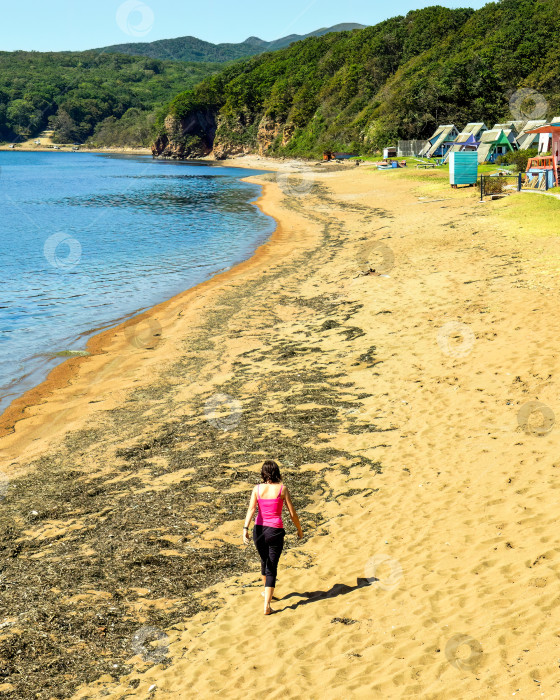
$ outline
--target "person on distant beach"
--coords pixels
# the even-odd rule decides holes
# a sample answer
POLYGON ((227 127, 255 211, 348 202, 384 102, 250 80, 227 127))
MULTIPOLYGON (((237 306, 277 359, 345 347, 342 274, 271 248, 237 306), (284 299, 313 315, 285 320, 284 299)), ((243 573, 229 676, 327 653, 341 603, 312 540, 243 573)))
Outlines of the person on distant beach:
POLYGON ((285 531, 281 515, 285 500, 291 518, 297 529, 300 540, 303 536, 301 525, 291 499, 289 490, 283 485, 279 467, 276 462, 269 460, 262 465, 261 473, 262 483, 254 487, 247 512, 243 532, 243 540, 245 544, 249 544, 248 530, 258 504, 258 511, 253 532, 253 539, 261 559, 261 571, 264 587, 264 614, 268 615, 272 613, 270 605, 273 595, 276 582, 278 564, 284 543, 285 531))

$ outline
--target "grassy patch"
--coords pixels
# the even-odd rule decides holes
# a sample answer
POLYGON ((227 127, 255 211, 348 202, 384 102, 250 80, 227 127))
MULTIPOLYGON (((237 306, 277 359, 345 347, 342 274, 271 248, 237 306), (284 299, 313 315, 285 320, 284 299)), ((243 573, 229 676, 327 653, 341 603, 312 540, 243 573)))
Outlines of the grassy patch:
POLYGON ((500 213, 506 220, 512 224, 512 235, 519 235, 535 237, 558 237, 558 218, 560 214, 560 200, 553 197, 548 197, 537 193, 523 194, 510 197, 504 203, 500 213))

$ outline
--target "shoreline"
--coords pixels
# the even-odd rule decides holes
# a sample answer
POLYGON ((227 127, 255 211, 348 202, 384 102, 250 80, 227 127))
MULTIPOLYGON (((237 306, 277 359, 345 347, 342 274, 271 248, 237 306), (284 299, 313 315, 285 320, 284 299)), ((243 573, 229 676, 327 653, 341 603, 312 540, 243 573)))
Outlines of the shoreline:
MULTIPOLYGON (((24 413, 48 401, 48 397, 58 390, 69 385, 91 358, 106 354, 106 364, 112 363, 111 353, 122 351, 122 346, 118 349, 112 349, 112 339, 118 334, 145 321, 149 322, 156 314, 165 313, 169 308, 183 303, 188 304, 191 299, 226 281, 231 277, 244 272, 259 264, 264 256, 270 255, 268 247, 272 247, 278 241, 282 240, 282 232, 280 222, 266 211, 265 183, 258 182, 262 194, 250 203, 276 222, 276 228, 266 241, 255 249, 250 257, 227 270, 215 274, 211 278, 162 301, 130 319, 116 324, 94 334, 87 342, 85 349, 90 355, 67 358, 50 370, 44 380, 27 390, 8 405, 0 415, 0 440, 15 433, 17 423, 28 418, 24 413)), ((239 179, 254 183, 257 176, 239 177, 239 179)), ((240 169, 255 169, 254 165, 232 165, 240 169)), ((0 452, 5 450, 0 445, 0 452)))
POLYGON ((70 153, 109 154, 138 155, 152 155, 151 148, 135 148, 119 147, 95 148, 89 148, 81 147, 75 150, 70 146, 59 146, 57 149, 44 146, 22 147, 11 148, 7 145, 0 145, 0 152, 23 153, 44 152, 51 153, 70 153))

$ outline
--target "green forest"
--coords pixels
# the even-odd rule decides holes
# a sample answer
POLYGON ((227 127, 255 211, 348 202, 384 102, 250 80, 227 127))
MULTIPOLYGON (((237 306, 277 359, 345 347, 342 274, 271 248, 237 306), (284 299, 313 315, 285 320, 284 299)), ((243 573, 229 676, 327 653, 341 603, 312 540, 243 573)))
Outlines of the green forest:
POLYGON ((165 112, 176 118, 169 134, 159 117, 158 151, 189 157, 206 152, 210 137, 223 154, 256 149, 269 154, 317 157, 324 149, 370 153, 395 140, 425 138, 440 124, 453 123, 461 126, 470 121, 497 122, 511 117, 510 98, 518 88, 527 87, 539 91, 548 101, 548 117, 560 112, 560 90, 558 86, 560 4, 555 0, 503 0, 486 5, 480 10, 431 7, 394 18, 365 29, 310 38, 275 53, 264 54, 234 64, 173 99, 165 112))
POLYGON ((175 94, 186 87, 192 87, 210 74, 222 68, 224 64, 184 63, 121 55, 103 55, 93 52, 47 53, 17 51, 13 52, 0 52, 0 141, 20 140, 34 136, 47 127, 55 128, 54 140, 63 143, 83 142, 97 133, 111 136, 117 142, 121 139, 132 141, 131 145, 149 144, 153 137, 154 109, 160 108, 175 94), (119 129, 115 124, 123 115, 127 117, 119 129))

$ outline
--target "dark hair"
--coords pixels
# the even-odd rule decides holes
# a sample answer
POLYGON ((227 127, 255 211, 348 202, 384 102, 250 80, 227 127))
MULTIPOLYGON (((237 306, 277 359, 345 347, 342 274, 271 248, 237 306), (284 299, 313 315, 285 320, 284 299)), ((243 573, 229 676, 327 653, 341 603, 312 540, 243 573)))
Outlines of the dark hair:
POLYGON ((279 483, 282 481, 281 475, 279 467, 277 463, 271 460, 268 460, 263 463, 261 471, 262 482, 279 483))

